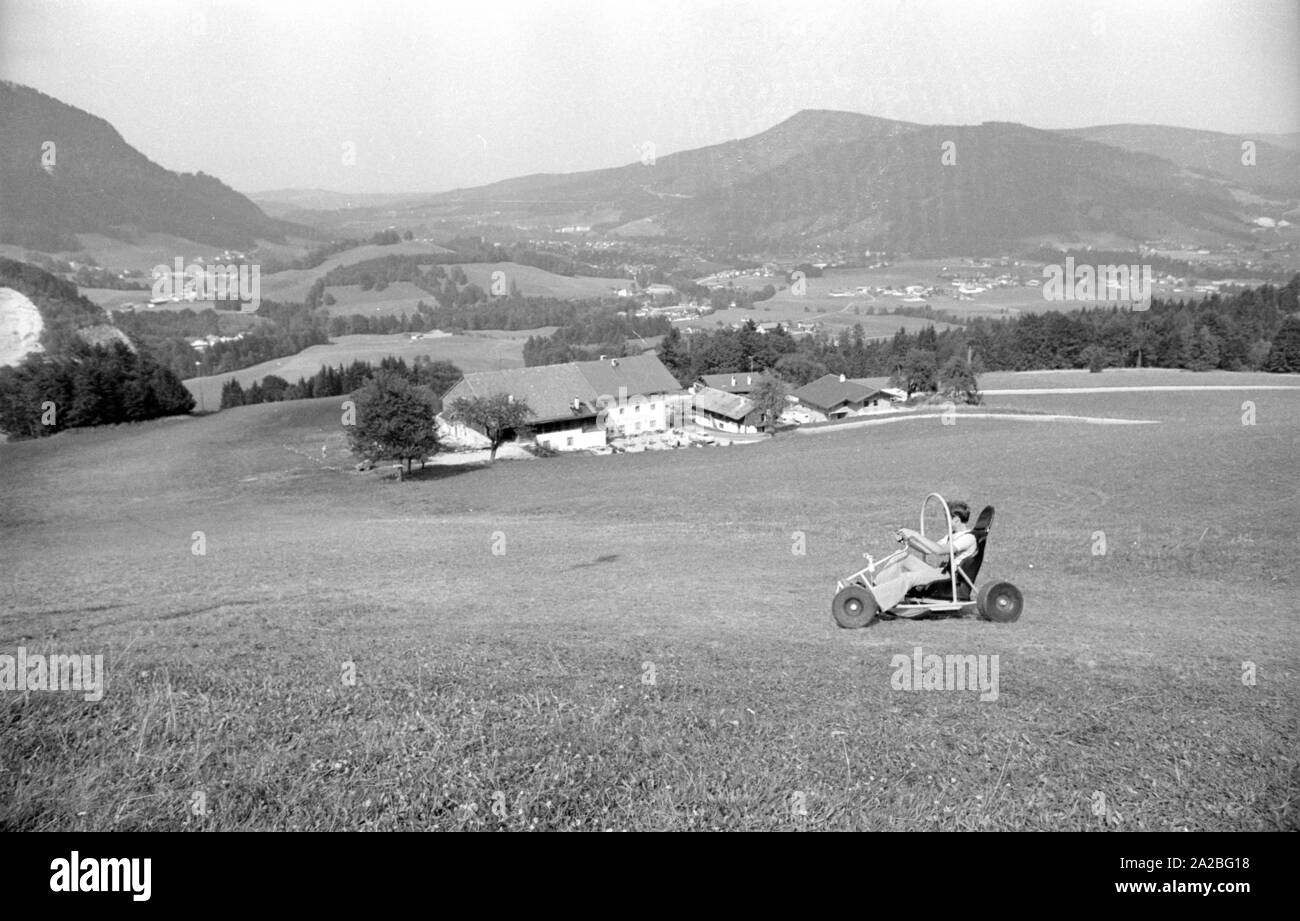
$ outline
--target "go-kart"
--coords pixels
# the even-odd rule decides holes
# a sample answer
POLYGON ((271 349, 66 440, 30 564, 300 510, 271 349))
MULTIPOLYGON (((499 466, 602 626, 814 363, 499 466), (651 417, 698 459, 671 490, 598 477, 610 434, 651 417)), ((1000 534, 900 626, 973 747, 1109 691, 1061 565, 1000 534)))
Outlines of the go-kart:
POLYGON ((919 532, 901 527, 896 534, 904 547, 877 561, 866 553, 867 567, 837 582, 832 608, 833 617, 840 627, 851 629, 866 627, 878 618, 977 615, 985 620, 1004 623, 1018 620, 1023 610, 1023 598, 1019 589, 1009 582, 992 582, 975 589, 975 581, 983 561, 987 539, 993 521, 994 507, 985 506, 971 529, 976 541, 976 551, 959 566, 954 567, 953 533, 948 505, 941 495, 932 492, 922 502, 919 532), (902 600, 888 610, 881 610, 874 593, 876 575, 911 553, 926 563, 948 574, 940 581, 912 588, 902 600), (927 506, 933 499, 940 505, 947 528, 946 544, 942 546, 924 535, 927 506))

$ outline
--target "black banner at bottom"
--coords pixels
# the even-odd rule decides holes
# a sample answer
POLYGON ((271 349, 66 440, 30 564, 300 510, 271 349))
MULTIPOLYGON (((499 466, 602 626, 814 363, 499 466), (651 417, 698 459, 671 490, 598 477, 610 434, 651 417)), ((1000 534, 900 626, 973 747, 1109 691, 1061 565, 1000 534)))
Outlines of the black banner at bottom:
POLYGON ((1287 839, 1279 834, 1074 834, 676 835, 567 835, 540 842, 535 836, 279 833, 181 834, 46 833, 6 835, 4 883, 7 907, 41 904, 79 909, 232 908, 285 904, 299 910, 317 906, 331 911, 406 899, 450 885, 463 893, 483 882, 494 905, 513 896, 534 905, 539 893, 564 894, 563 904, 589 900, 607 886, 615 898, 683 895, 687 887, 730 905, 781 897, 820 898, 838 884, 855 888, 877 910, 883 905, 943 907, 944 901, 980 895, 1052 896, 1072 906, 1139 904, 1150 910, 1166 903, 1182 912, 1192 902, 1228 912, 1284 897, 1292 886, 1281 878, 1287 839))

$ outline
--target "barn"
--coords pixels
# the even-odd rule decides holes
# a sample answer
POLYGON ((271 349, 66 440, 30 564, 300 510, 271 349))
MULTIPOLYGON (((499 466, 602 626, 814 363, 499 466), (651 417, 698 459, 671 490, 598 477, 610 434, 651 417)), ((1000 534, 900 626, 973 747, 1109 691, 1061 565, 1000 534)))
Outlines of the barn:
POLYGON ((706 387, 698 387, 695 393, 693 403, 693 420, 696 424, 734 433, 757 433, 761 431, 766 421, 763 413, 746 397, 706 387))

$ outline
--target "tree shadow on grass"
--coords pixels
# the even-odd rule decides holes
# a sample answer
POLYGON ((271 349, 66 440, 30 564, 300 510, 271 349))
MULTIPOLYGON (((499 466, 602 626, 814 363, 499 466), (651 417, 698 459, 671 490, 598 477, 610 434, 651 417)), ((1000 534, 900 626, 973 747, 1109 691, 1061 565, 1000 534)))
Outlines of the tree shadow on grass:
POLYGON ((385 480, 410 482, 415 481, 435 481, 447 479, 459 475, 489 468, 491 463, 482 463, 456 464, 441 464, 429 465, 422 469, 415 467, 408 473, 404 471, 400 477, 395 469, 383 472, 381 476, 385 480))

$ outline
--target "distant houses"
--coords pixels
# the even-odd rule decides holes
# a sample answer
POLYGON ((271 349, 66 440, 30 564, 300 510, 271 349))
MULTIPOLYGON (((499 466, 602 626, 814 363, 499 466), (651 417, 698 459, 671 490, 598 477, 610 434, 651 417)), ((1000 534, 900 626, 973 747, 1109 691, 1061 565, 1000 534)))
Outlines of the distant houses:
MULTIPOLYGON (((677 381, 653 353, 636 356, 467 374, 442 397, 446 409, 458 398, 487 397, 504 393, 515 400, 525 400, 534 413, 527 426, 536 443, 563 452, 604 447, 610 437, 667 431, 673 423, 669 397, 682 391, 677 381)), ((439 426, 454 440, 474 447, 488 444, 482 433, 445 419, 445 408, 439 426)))
POLYGON ((798 410, 812 421, 824 421, 840 419, 850 416, 890 411, 893 401, 889 393, 847 378, 843 375, 827 374, 794 391, 791 396, 798 404, 798 410))

